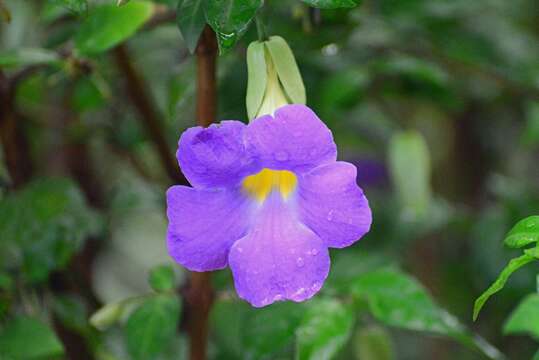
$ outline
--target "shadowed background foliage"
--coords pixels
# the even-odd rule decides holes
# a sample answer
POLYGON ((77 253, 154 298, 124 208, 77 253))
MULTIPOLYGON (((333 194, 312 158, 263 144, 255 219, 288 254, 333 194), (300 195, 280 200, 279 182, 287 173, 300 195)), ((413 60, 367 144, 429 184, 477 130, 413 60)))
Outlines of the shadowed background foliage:
POLYGON ((196 334, 197 305, 210 307, 206 356, 213 359, 470 359, 495 358, 531 359, 537 351, 539 308, 536 292, 537 262, 523 268, 510 279, 503 292, 486 304, 477 322, 472 322, 473 303, 518 251, 502 247, 505 235, 518 220, 539 213, 539 2, 532 0, 362 0, 277 0, 262 4, 261 0, 171 0, 147 1, 79 0, 0 0, 0 329, 0 359, 164 359, 201 358, 192 348, 196 334), (369 198, 374 220, 371 232, 352 247, 332 254, 332 272, 321 293, 308 303, 281 303, 255 310, 236 297, 229 269, 212 273, 211 290, 170 259, 166 252, 165 190, 173 183, 185 183, 174 158, 179 133, 191 126, 227 119, 247 120, 245 97, 247 79, 246 46, 257 38, 255 13, 267 34, 283 36, 294 52, 307 90, 307 103, 332 130, 342 159, 358 166, 358 181, 369 198), (528 295, 524 310, 507 320, 520 301, 528 295), (212 65, 217 49, 216 90, 212 86, 212 65), (212 103, 214 89, 217 94, 216 115, 212 103))

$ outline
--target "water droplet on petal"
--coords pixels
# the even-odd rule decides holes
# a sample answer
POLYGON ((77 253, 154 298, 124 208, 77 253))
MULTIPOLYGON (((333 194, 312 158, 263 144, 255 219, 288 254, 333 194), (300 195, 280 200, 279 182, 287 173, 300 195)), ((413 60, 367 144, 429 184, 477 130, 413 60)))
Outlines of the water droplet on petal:
POLYGON ((284 161, 288 160, 288 153, 285 151, 277 151, 274 156, 277 161, 284 161))
POLYGON ((314 257, 315 256, 319 253, 319 250, 315 248, 314 247, 311 251, 311 253, 314 257))
POLYGON ((279 301, 283 299, 283 295, 279 294, 276 294, 273 299, 275 301, 279 301))
POLYGON ((303 267, 305 264, 304 260, 302 259, 304 258, 298 257, 296 261, 297 266, 299 267, 303 267))
POLYGON ((318 291, 321 287, 321 283, 319 282, 313 282, 311 286, 311 290, 314 291, 318 291))
POLYGON ((327 218, 328 221, 332 221, 333 220, 334 210, 330 210, 328 213, 327 218))
POLYGON ((239 247, 237 247, 237 251, 240 253, 244 252, 243 251, 243 248, 239 247))

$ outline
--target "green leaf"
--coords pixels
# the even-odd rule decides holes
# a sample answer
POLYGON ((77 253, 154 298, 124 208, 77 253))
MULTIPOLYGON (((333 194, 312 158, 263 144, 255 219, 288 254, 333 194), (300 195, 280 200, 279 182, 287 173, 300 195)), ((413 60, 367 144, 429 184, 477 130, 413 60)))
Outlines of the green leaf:
POLYGON ((126 40, 134 34, 151 16, 154 8, 152 2, 140 1, 135 2, 131 2, 124 6, 118 7, 112 4, 101 5, 96 7, 89 12, 88 16, 80 26, 75 36, 75 47, 81 53, 87 55, 101 53, 126 40))
POLYGON ((25 359, 48 358, 62 355, 64 351, 61 343, 50 328, 39 320, 29 317, 17 317, 6 324, 0 334, 0 354, 10 359, 25 359))
POLYGON ((535 101, 536 102, 531 102, 526 110, 526 123, 521 137, 524 144, 530 147, 535 146, 539 144, 539 102, 535 101))
POLYGON ((498 277, 492 285, 480 296, 476 300, 474 304, 473 317, 474 321, 476 320, 481 309, 488 298, 502 289, 510 276, 514 272, 523 266, 534 260, 534 257, 526 253, 521 256, 513 259, 509 263, 502 271, 498 277))
POLYGON ((392 138, 389 145, 389 166, 392 179, 398 193, 406 218, 414 219, 425 215, 429 205, 431 197, 430 178, 430 159, 428 147, 422 135, 415 131, 397 132, 392 138))
POLYGON ((294 332, 300 322, 304 312, 305 304, 296 304, 289 302, 276 303, 261 309, 253 308, 246 303, 228 299, 219 301, 214 306, 211 313, 211 321, 218 352, 216 358, 251 358, 255 359, 268 358, 278 358, 283 351, 290 346, 294 338, 294 332))
POLYGON ((262 6, 263 0, 207 0, 205 12, 207 22, 215 32, 219 46, 220 52, 223 53, 232 48, 247 30, 257 11, 262 6))
POLYGON ((312 301, 300 325, 296 331, 296 359, 326 359, 334 357, 345 344, 349 337, 353 327, 354 321, 354 315, 351 308, 334 299, 325 299, 312 301))
POLYGON ((357 340, 354 342, 357 356, 360 360, 391 360, 395 358, 395 356, 391 340, 390 335, 384 328, 377 326, 371 326, 360 329, 355 338, 357 340))
POLYGON ((51 178, 34 181, 22 189, 9 195, 0 202, 0 231, 2 238, 0 245, 0 261, 5 267, 21 269, 27 280, 35 282, 44 281, 50 271, 65 266, 87 237, 96 234, 100 230, 99 216, 87 206, 83 195, 79 189, 71 180, 59 178, 51 178))
POLYGON ((539 360, 539 349, 535 354, 532 360, 539 360))
POLYGON ((294 56, 292 51, 284 39, 278 36, 272 36, 265 44, 269 52, 276 69, 279 79, 282 84, 286 94, 292 103, 301 104, 306 104, 306 93, 302 78, 294 56))
POLYGON ((73 94, 71 98, 73 108, 77 111, 82 113, 83 112, 97 109, 105 104, 105 100, 93 77, 85 77, 78 78, 73 94))
POLYGON ((354 296, 359 299, 366 299, 370 310, 377 319, 389 325, 411 330, 424 331, 446 335, 452 333, 456 327, 446 318, 447 314, 434 303, 425 289, 414 279, 394 269, 381 269, 363 274, 354 280, 351 291, 354 296))
POLYGON ((86 13, 88 9, 88 7, 87 0, 52 0, 51 3, 55 5, 59 5, 63 7, 69 11, 75 14, 79 14, 86 13))
POLYGON ((61 58, 53 51, 40 48, 20 48, 15 50, 4 52, 0 52, 0 68, 17 67, 33 65, 59 65, 61 62, 61 58))
POLYGON ((257 41, 250 44, 247 50, 248 83, 247 85, 246 104, 249 120, 252 120, 258 112, 262 103, 266 89, 267 81, 267 73, 265 57, 265 50, 264 43, 257 41))
POLYGON ((502 354, 480 337, 472 335, 456 318, 434 303, 427 291, 413 278, 395 269, 387 268, 373 271, 360 275, 353 281, 351 291, 353 296, 358 300, 366 300, 369 309, 375 318, 387 325, 393 326, 409 330, 422 331, 445 336, 453 338, 469 348, 480 352, 492 359, 504 358, 502 354))
POLYGON ((358 6, 361 2, 361 0, 301 0, 305 3, 314 8, 327 9, 348 8, 352 8, 358 6))
POLYGON ((193 53, 197 47, 198 41, 206 23, 206 19, 204 13, 204 11, 206 0, 179 0, 177 7, 177 13, 176 22, 186 44, 190 52, 193 53))
POLYGON ((81 332, 85 331, 88 327, 86 307, 84 301, 80 298, 76 296, 63 295, 59 295, 54 298, 53 307, 54 313, 62 322, 66 326, 71 329, 81 332))
POLYGON ((507 235, 504 241, 505 245, 512 248, 520 248, 535 242, 539 242, 539 215, 535 215, 526 218, 518 222, 510 231, 507 235))
POLYGON ((128 350, 133 359, 139 360, 146 359, 154 359, 158 355, 163 352, 175 335, 178 324, 180 313, 180 302, 176 295, 166 295, 162 294, 157 296, 149 298, 136 310, 131 314, 126 324, 125 333, 128 350))
POLYGON ((173 267, 170 265, 162 265, 154 267, 150 272, 149 277, 149 282, 151 286, 155 291, 160 292, 164 292, 169 291, 173 289, 175 285, 175 276, 173 267))
POLYGON ((522 301, 512 313, 504 326, 503 330, 504 334, 510 334, 527 333, 539 340, 539 294, 531 294, 524 298, 522 301))

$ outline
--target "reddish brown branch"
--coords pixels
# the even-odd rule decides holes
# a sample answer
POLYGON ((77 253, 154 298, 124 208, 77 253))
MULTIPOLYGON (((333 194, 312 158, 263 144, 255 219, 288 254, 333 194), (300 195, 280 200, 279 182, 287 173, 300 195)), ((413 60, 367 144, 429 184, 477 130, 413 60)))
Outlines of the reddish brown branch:
MULTIPOLYGON (((185 298, 188 308, 186 313, 188 317, 187 322, 187 327, 190 339, 190 360, 202 360, 207 358, 208 322, 209 314, 214 296, 209 272, 192 272, 190 282, 186 291, 185 298)), ((197 61, 197 124, 203 126, 208 126, 215 120, 216 114, 216 69, 217 47, 215 35, 211 29, 207 26, 202 34, 196 51, 197 61)))
POLYGON ((166 138, 161 128, 160 120, 160 116, 149 92, 147 91, 148 87, 133 65, 126 45, 122 44, 115 48, 113 52, 116 63, 126 83, 126 90, 133 104, 139 112, 141 122, 151 139, 156 149, 162 164, 169 177, 177 183, 186 183, 185 179, 179 170, 176 160, 166 140, 166 138))

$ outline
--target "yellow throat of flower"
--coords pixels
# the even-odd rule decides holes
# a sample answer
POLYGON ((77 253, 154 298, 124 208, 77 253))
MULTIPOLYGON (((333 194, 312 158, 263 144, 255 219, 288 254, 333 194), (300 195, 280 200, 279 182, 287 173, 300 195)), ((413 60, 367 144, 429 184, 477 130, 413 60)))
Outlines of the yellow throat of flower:
POLYGON ((242 187, 246 192, 260 202, 264 202, 268 195, 274 190, 278 191, 285 201, 295 189, 297 185, 297 178, 295 174, 286 170, 272 170, 265 167, 263 170, 256 174, 247 177, 243 180, 242 187))

